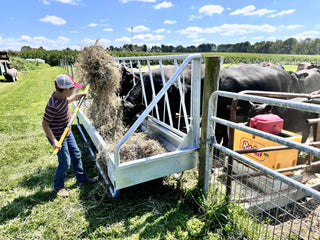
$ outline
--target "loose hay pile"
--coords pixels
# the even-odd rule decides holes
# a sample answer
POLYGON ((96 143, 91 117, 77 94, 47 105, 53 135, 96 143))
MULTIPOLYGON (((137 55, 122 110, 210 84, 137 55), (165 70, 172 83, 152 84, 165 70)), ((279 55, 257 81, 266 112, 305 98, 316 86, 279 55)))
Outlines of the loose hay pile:
MULTIPOLYGON (((92 103, 86 111, 86 114, 107 144, 109 148, 104 150, 103 154, 113 149, 115 146, 123 136, 127 130, 122 121, 122 115, 121 98, 116 95, 116 91, 120 85, 121 75, 117 64, 104 48, 98 45, 97 41, 95 45, 84 48, 78 57, 76 63, 76 75, 84 85, 87 85, 93 76, 93 80, 90 86, 89 92, 92 99, 92 103)), ((166 151, 158 141, 149 136, 144 133, 134 133, 126 143, 122 147, 120 151, 120 156, 121 162, 142 158, 163 153, 166 151)))

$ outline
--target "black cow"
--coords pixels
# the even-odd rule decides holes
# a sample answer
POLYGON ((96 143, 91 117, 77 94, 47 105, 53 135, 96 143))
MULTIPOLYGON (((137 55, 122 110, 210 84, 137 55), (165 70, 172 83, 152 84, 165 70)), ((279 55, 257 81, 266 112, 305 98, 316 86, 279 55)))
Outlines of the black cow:
POLYGON ((291 72, 292 79, 297 82, 297 88, 295 92, 304 93, 310 93, 316 90, 319 90, 320 88, 320 69, 314 68, 310 69, 305 69, 294 72, 291 72))
MULTIPOLYGON (((239 66, 235 65, 220 69, 219 78, 219 90, 233 92, 240 92, 246 90, 268 91, 283 92, 291 92, 296 91, 297 79, 291 77, 290 73, 284 70, 281 66, 275 65, 265 67, 258 64, 243 64, 239 66)), ((227 106, 231 104, 232 99, 220 97, 218 99, 217 117, 225 119, 230 119, 230 112, 227 107, 227 106)), ((228 136, 227 127, 223 125, 217 124, 215 133, 217 142, 220 143, 223 139, 223 145, 228 147, 228 136)), ((240 110, 236 113, 238 117, 244 114, 246 117, 250 107, 249 102, 239 101, 240 110)))
POLYGON ((303 63, 298 64, 297 71, 299 71, 305 69, 312 69, 317 68, 315 69, 320 69, 320 63, 315 63, 301 62, 303 63))
POLYGON ((139 81, 140 79, 138 75, 131 73, 131 71, 128 71, 122 64, 119 69, 121 74, 121 79, 119 85, 119 87, 116 94, 121 97, 125 97, 128 93, 134 86, 134 83, 139 81))
MULTIPOLYGON (((135 120, 134 116, 142 110, 143 110, 142 104, 145 104, 143 97, 143 93, 142 84, 139 80, 136 85, 131 89, 126 97, 123 102, 123 119, 126 125, 130 125, 135 120)), ((151 78, 153 82, 154 87, 155 95, 163 88, 163 84, 160 67, 152 70, 152 74, 150 78, 149 71, 143 75, 143 80, 147 102, 149 104, 153 99, 153 92, 151 82, 151 78)), ((173 121, 173 125, 177 128, 178 117, 180 116, 176 115, 180 112, 180 95, 178 83, 176 80, 173 85, 167 90, 168 96, 168 100, 170 104, 171 116, 173 121)), ((191 65, 187 65, 180 77, 180 81, 184 87, 185 100, 186 104, 187 112, 190 113, 190 94, 188 94, 190 89, 191 79, 191 65)), ((159 116, 162 121, 169 123, 168 115, 163 97, 157 104, 159 116), (165 119, 162 118, 165 113, 165 119)), ((164 78, 166 82, 171 78, 176 71, 176 66, 172 65, 167 65, 163 67, 164 78)), ((202 78, 204 78, 204 70, 203 71, 202 78)), ((152 115, 156 116, 155 111, 152 115)))
MULTIPOLYGON (((259 114, 273 113, 273 114, 277 115, 284 120, 283 125, 283 129, 294 132, 302 132, 302 144, 306 141, 310 133, 310 129, 311 125, 307 121, 308 119, 317 118, 318 114, 316 113, 303 111, 282 107, 277 106, 273 106, 266 104, 255 104, 251 103, 251 108, 249 112, 249 118, 255 116, 259 114)), ((308 103, 314 103, 319 104, 318 100, 309 99, 307 98, 294 98, 289 101, 308 103)), ((317 128, 317 124, 312 124, 313 128, 313 139, 316 140, 317 128)))
MULTIPOLYGON (((293 92, 297 91, 297 86, 298 82, 297 78, 292 78, 289 72, 285 71, 282 67, 277 65, 267 66, 261 66, 258 64, 242 64, 238 66, 234 65, 221 69, 219 76, 219 90, 234 92, 239 92, 245 90, 276 91, 277 92, 293 92)), ((141 82, 139 82, 135 87, 131 89, 124 101, 124 120, 127 121, 129 120, 134 121, 134 117, 138 112, 136 111, 143 110, 142 104, 142 89, 141 82)), ((175 82, 168 91, 169 100, 173 119, 175 119, 175 114, 179 112, 180 102, 180 96, 177 82, 175 82)), ((226 106, 230 105, 232 100, 227 98, 219 97, 218 102, 217 116, 224 119, 230 119, 230 112, 226 106)), ((188 114, 191 100, 191 91, 190 87, 191 81, 191 68, 189 65, 185 71, 185 100, 188 114)), ((220 142, 223 140, 223 146, 228 146, 228 138, 227 127, 217 124, 215 133, 217 141, 220 142)), ((156 93, 163 87, 161 76, 160 69, 151 71, 156 93)), ((150 103, 152 99, 152 93, 149 74, 147 72, 143 77, 146 90, 147 102, 150 103)), ((171 77, 176 70, 175 66, 165 66, 164 69, 166 81, 171 77)), ((246 118, 250 105, 240 101, 239 105, 241 109, 237 114, 238 116, 245 114, 246 118)), ((163 111, 163 98, 158 105, 161 114, 163 111)), ((203 83, 205 68, 202 64, 202 82, 201 87, 203 83)), ((131 124, 133 122, 127 122, 127 124, 131 124)))

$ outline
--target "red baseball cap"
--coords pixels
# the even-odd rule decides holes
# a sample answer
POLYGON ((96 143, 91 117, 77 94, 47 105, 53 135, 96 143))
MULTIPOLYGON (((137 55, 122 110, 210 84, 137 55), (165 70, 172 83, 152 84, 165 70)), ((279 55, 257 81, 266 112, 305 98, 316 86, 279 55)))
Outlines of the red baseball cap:
POLYGON ((65 89, 74 87, 78 88, 82 88, 82 84, 78 83, 74 81, 73 77, 67 74, 59 74, 55 79, 55 83, 57 88, 61 89, 65 89))

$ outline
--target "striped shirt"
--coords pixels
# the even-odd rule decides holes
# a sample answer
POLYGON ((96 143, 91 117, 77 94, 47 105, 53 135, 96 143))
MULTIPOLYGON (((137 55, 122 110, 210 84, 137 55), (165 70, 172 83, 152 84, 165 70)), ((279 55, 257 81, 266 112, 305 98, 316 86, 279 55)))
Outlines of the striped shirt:
MULTIPOLYGON (((66 97, 62 100, 57 99, 54 95, 54 93, 53 93, 50 98, 46 106, 45 111, 43 118, 45 120, 50 123, 50 127, 53 133, 57 140, 59 140, 65 129, 71 117, 69 106, 69 104, 66 97)), ((70 127, 68 134, 67 132, 68 137, 71 133, 71 129, 70 127)))

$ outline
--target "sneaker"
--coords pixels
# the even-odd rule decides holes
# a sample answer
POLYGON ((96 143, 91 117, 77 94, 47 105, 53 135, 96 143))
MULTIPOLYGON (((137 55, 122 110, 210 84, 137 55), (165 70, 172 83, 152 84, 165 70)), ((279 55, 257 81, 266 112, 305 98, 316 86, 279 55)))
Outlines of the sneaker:
POLYGON ((57 195, 61 197, 65 198, 69 197, 69 192, 64 188, 60 189, 54 189, 53 192, 57 195))
POLYGON ((88 178, 88 181, 79 183, 78 181, 77 183, 79 186, 84 185, 89 185, 94 184, 98 182, 98 177, 93 177, 95 178, 88 178))

